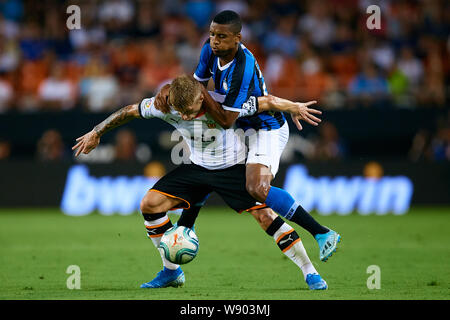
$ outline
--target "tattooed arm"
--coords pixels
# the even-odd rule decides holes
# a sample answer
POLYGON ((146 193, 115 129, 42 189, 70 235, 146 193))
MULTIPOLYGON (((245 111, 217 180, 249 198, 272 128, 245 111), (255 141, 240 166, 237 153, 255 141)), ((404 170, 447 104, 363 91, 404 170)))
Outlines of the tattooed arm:
POLYGON ((135 118, 140 118, 139 108, 139 104, 133 104, 122 108, 112 114, 106 119, 99 124, 94 127, 91 131, 80 137, 76 139, 77 143, 72 147, 72 151, 77 149, 75 156, 77 156, 82 153, 87 154, 100 144, 100 137, 105 133, 112 129, 122 125, 126 123, 135 118))

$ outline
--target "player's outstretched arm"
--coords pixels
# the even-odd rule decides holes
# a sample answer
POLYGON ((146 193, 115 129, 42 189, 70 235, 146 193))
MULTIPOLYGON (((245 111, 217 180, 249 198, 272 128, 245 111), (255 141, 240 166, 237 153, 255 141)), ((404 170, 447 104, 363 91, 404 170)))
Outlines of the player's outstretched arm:
POLYGON ((72 150, 76 150, 75 157, 82 153, 87 154, 95 148, 97 147, 100 142, 100 138, 103 134, 112 129, 122 125, 126 123, 135 118, 140 118, 139 108, 139 104, 129 105, 120 109, 112 114, 106 119, 99 124, 94 127, 91 131, 80 137, 76 139, 77 143, 72 147, 72 150))
POLYGON ((309 101, 305 103, 297 102, 290 101, 290 100, 271 95, 264 96, 258 97, 258 112, 269 111, 275 111, 286 112, 290 113, 293 121, 299 130, 303 130, 299 120, 303 120, 316 127, 321 122, 322 121, 313 114, 319 115, 323 113, 320 110, 309 108, 309 106, 317 103, 317 101, 309 101))
POLYGON ((203 104, 202 104, 205 109, 207 113, 209 113, 212 117, 222 128, 227 129, 231 127, 235 121, 239 116, 240 112, 229 111, 224 109, 221 104, 214 100, 209 94, 206 88, 202 85, 202 92, 204 97, 203 104))

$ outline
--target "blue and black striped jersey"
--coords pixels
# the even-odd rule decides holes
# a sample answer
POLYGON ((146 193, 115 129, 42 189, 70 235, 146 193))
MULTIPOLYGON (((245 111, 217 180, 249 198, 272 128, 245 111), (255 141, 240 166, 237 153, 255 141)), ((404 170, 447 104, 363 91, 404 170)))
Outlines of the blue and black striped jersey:
MULTIPOLYGON (((201 51, 200 60, 196 70, 193 76, 199 81, 208 81, 212 75, 215 85, 215 92, 226 96, 222 105, 224 109, 238 112, 241 110, 243 103, 247 101, 250 96, 258 96, 267 95, 267 91, 263 76, 258 64, 252 53, 242 44, 240 44, 234 59, 226 65, 221 66, 218 57, 213 54, 208 38, 201 51)), ((263 112, 251 116, 238 118, 236 121, 236 126, 245 130, 252 128, 256 130, 262 129, 266 130, 279 129, 286 121, 284 115, 280 112, 263 112)))

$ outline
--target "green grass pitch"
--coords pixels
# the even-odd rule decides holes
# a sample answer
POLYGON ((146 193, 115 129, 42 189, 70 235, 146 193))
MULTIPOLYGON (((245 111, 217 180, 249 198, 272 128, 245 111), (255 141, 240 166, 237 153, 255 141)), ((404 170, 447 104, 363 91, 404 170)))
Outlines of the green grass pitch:
MULTIPOLYGON (((187 281, 182 288, 140 289, 139 285, 152 279, 161 268, 160 255, 146 236, 142 218, 138 213, 128 216, 115 215, 107 217, 96 214, 80 217, 69 217, 54 209, 1 209, 0 214, 0 299, 110 299, 201 300, 254 299, 258 300, 337 299, 450 299, 450 208, 413 208, 407 215, 363 216, 355 214, 347 216, 314 216, 319 222, 340 232, 343 238, 338 250, 326 263, 319 261, 317 244, 308 232, 292 224, 299 234, 315 266, 330 287, 327 291, 309 291, 299 269, 281 253, 271 237, 267 236, 250 215, 239 215, 226 208, 205 207, 197 220, 196 230, 200 243, 199 255, 190 263, 183 266, 187 281), (69 290, 65 284, 69 276, 66 272, 69 265, 78 265, 81 271, 81 289, 69 290), (381 288, 369 290, 367 286, 367 267, 376 264, 381 270, 381 288)), ((177 216, 171 215, 172 221, 176 222, 177 216)))

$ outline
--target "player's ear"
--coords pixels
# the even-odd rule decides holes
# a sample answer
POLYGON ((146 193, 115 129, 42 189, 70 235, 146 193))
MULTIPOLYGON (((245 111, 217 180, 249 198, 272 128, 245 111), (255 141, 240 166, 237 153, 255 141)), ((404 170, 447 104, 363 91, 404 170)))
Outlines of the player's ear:
POLYGON ((236 34, 236 43, 240 43, 242 39, 242 36, 240 32, 236 34))

